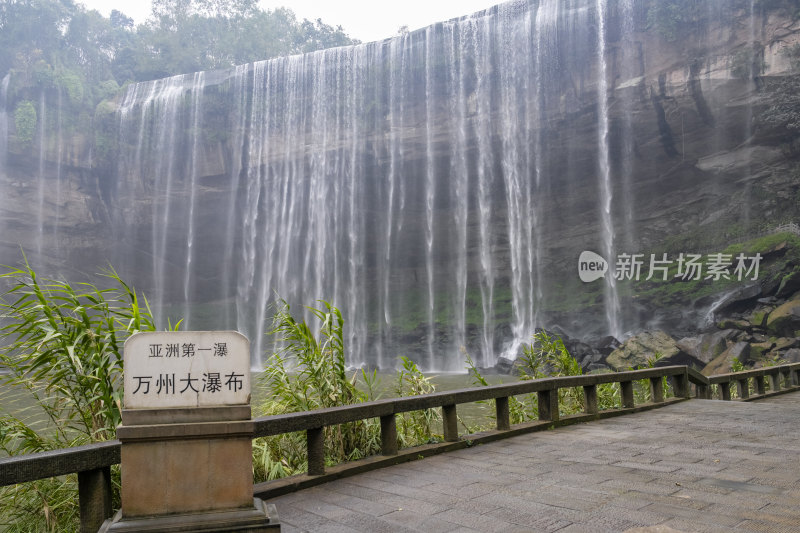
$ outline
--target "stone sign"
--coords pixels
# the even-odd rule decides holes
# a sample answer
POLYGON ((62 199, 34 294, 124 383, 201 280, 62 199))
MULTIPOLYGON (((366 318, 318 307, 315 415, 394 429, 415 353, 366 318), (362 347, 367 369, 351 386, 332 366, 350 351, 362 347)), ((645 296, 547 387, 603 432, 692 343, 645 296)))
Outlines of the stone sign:
POLYGON ((233 331, 203 331, 199 332, 140 332, 128 338, 124 347, 124 405, 126 409, 186 408, 250 404, 250 353, 249 340, 240 333, 233 331))

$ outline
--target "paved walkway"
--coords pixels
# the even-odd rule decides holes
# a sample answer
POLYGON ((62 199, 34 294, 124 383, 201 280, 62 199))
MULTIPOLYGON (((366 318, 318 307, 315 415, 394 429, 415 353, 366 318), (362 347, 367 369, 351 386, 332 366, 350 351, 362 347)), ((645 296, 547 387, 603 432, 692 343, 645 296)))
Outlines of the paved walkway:
POLYGON ((683 532, 800 532, 800 392, 752 403, 693 400, 651 411, 516 437, 363 474, 271 500, 276 505, 284 533, 299 531, 328 532, 495 532, 619 532, 638 527, 659 525, 683 532))

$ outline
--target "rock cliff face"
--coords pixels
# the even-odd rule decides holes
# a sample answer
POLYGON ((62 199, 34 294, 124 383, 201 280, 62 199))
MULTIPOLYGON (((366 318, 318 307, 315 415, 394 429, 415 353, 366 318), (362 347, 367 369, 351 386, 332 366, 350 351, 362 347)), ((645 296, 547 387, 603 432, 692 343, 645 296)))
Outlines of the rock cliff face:
POLYGON ((671 41, 651 18, 652 1, 544 1, 511 3, 382 42, 134 85, 110 107, 99 109, 91 132, 44 126, 27 145, 17 137, 12 113, 22 95, 39 103, 40 123, 58 126, 59 107, 50 95, 2 92, 0 176, 0 259, 15 262, 21 245, 44 271, 92 273, 109 262, 148 294, 162 318, 185 315, 191 328, 238 328, 248 333, 260 354, 267 307, 276 292, 297 306, 324 297, 344 310, 352 362, 393 366, 395 355, 412 355, 425 369, 461 369, 463 347, 484 367, 502 353, 512 356, 535 328, 557 326, 573 337, 616 335, 659 327, 680 336, 701 328, 704 315, 733 284, 706 282, 695 298, 665 299, 660 291, 611 276, 622 254, 642 254, 641 280, 650 273, 650 257, 669 260, 672 278, 679 254, 719 252, 773 224, 800 219, 797 137, 780 125, 763 120, 780 81, 797 75, 785 51, 800 40, 800 25, 781 8, 762 12, 747 2, 708 2, 702 21, 671 41), (595 251, 609 262, 609 275, 590 284, 579 280, 577 259, 583 250, 595 251))

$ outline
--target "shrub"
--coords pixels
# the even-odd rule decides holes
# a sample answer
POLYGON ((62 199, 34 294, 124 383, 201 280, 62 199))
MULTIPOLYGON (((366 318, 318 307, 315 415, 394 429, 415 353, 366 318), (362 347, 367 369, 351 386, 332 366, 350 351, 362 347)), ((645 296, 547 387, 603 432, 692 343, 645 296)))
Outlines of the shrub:
MULTIPOLYGON (((582 370, 577 360, 569 354, 560 336, 552 337, 541 329, 535 333, 530 344, 523 344, 522 348, 523 352, 515 366, 521 381, 551 377, 582 375, 582 370)), ((509 411, 511 424, 518 424, 538 417, 537 394, 528 394, 522 396, 509 398, 509 411)), ((562 415, 576 414, 584 408, 583 391, 579 388, 559 388, 559 410, 562 415)), ((599 410, 615 408, 620 400, 618 386, 612 382, 597 385, 598 404, 599 410)), ((473 377, 473 384, 486 387, 488 383, 481 375, 468 356, 466 364, 469 372, 473 377)))
MULTIPOLYGON (((125 284, 112 269, 103 274, 115 286, 104 290, 88 283, 71 284, 65 281, 40 279, 27 262, 21 269, 8 268, 0 276, 0 280, 10 285, 0 304, 3 322, 0 337, 4 344, 0 349, 0 364, 10 372, 0 377, 0 383, 5 389, 25 392, 34 399, 33 416, 26 418, 5 413, 0 419, 0 448, 9 455, 19 455, 70 447, 113 438, 120 419, 122 367, 121 347, 126 337, 138 331, 155 329, 146 300, 142 308, 135 290, 125 284)), ((78 526, 77 474, 0 488, 0 524, 9 526, 8 531, 76 531, 78 526)))
MULTIPOLYGON (((356 387, 357 373, 348 378, 344 358, 343 328, 344 322, 339 309, 322 300, 323 309, 308 308, 319 323, 319 339, 305 321, 294 319, 287 303, 281 299, 273 318, 273 326, 269 333, 280 348, 268 361, 262 380, 264 386, 271 394, 261 407, 262 414, 270 415, 311 410, 363 402, 368 396, 356 387)), ((254 442, 254 472, 257 480, 273 479, 302 472, 307 469, 307 462, 304 433, 294 433, 259 439, 254 442)), ((373 420, 365 420, 325 428, 325 455, 327 464, 335 464, 364 457, 378 452, 380 448, 380 426, 373 420)))
POLYGON ((24 100, 19 102, 15 110, 14 115, 17 141, 23 145, 28 144, 32 141, 35 135, 37 120, 37 113, 36 108, 32 102, 28 100, 24 100))
MULTIPOLYGON (((377 377, 376 371, 370 374, 363 370, 348 376, 345 364, 343 334, 344 320, 339 310, 328 302, 320 301, 322 308, 308 308, 317 322, 318 335, 305 321, 293 318, 288 303, 280 300, 273 318, 273 325, 270 332, 278 349, 269 360, 261 379, 263 387, 271 393, 259 408, 262 415, 273 415, 353 404, 373 400, 377 377), (359 375, 367 392, 357 387, 359 375)), ((254 476, 256 481, 275 479, 301 473, 307 470, 305 433, 292 433, 254 440, 254 476)), ((356 422, 326 427, 324 431, 326 465, 331 465, 363 458, 378 453, 381 448, 380 424, 373 418, 356 422)), ((433 432, 433 426, 440 418, 436 411, 430 409, 397 415, 398 445, 403 446, 418 445, 439 438, 433 432)), ((400 397, 434 392, 434 385, 411 360, 401 356, 403 368, 398 372, 394 392, 400 397)))

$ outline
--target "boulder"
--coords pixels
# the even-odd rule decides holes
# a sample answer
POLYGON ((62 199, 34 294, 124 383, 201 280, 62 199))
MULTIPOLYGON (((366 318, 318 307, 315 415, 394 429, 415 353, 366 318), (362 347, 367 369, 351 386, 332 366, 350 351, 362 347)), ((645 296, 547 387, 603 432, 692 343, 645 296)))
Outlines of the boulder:
POLYGON ((684 365, 699 370, 705 367, 706 363, 687 353, 679 350, 678 352, 670 356, 660 358, 655 364, 656 367, 661 367, 677 365, 684 365))
POLYGON ((783 277, 776 293, 776 296, 780 298, 786 298, 799 291, 800 291, 800 269, 790 273, 783 277))
POLYGON ((797 294, 793 299, 786 302, 770 313, 766 323, 766 327, 769 333, 781 337, 793 337, 800 336, 800 294, 797 294))
POLYGON ((618 349, 621 345, 619 340, 612 336, 607 336, 590 342, 591 347, 599 352, 605 356, 609 356, 614 350, 618 349))
POLYGON ((743 363, 750 361, 751 345, 746 342, 737 342, 731 346, 705 366, 701 372, 705 375, 708 376, 730 372, 734 359, 736 359, 743 363))
POLYGON ((705 363, 708 363, 725 351, 729 345, 728 341, 732 339, 737 335, 737 331, 732 329, 727 329, 711 333, 707 333, 700 336, 700 344, 697 353, 687 352, 705 363))
POLYGON ((749 318, 749 321, 752 326, 758 328, 762 328, 766 327, 766 322, 769 315, 776 307, 773 305, 760 305, 753 311, 749 318))
POLYGON ((641 333, 627 340, 607 357, 606 364, 615 370, 622 371, 648 365, 648 360, 653 360, 657 353, 665 358, 675 356, 680 350, 673 338, 663 331, 654 331, 641 333))
POLYGON ((748 307, 762 294, 762 287, 757 283, 739 288, 727 296, 718 303, 714 310, 714 314, 729 314, 733 312, 739 312, 748 307))
POLYGON ((700 337, 684 337, 676 342, 676 346, 682 351, 695 357, 699 357, 701 341, 700 337))
POLYGON ((773 342, 768 341, 766 342, 751 343, 751 348, 750 357, 753 359, 761 359, 776 346, 773 342))
POLYGON ((794 348, 785 352, 781 357, 782 361, 786 363, 796 363, 800 362, 800 349, 794 348))
POLYGON ((752 325, 749 321, 738 319, 726 318, 719 321, 717 325, 721 329, 733 329, 743 331, 749 331, 752 329, 752 325))
POLYGON ((800 348, 800 338, 796 337, 788 338, 790 337, 784 337, 780 338, 774 339, 773 351, 778 352, 783 352, 790 349, 795 348, 800 348))
POLYGON ((601 353, 597 351, 592 351, 579 360, 580 364, 584 371, 588 371, 588 369, 593 368, 600 366, 605 366, 604 363, 607 357, 601 353))
POLYGON ((515 361, 505 357, 501 356, 497 358, 494 368, 497 373, 502 374, 508 375, 512 373, 514 366, 515 361))
POLYGON ((564 341, 565 347, 568 351, 572 357, 579 361, 583 360, 586 356, 591 355, 593 351, 592 347, 588 344, 577 340, 568 339, 564 341))
POLYGON ((782 241, 782 242, 771 247, 769 250, 760 252, 762 257, 762 263, 764 259, 770 259, 774 258, 783 257, 790 250, 790 246, 788 241, 782 241))

